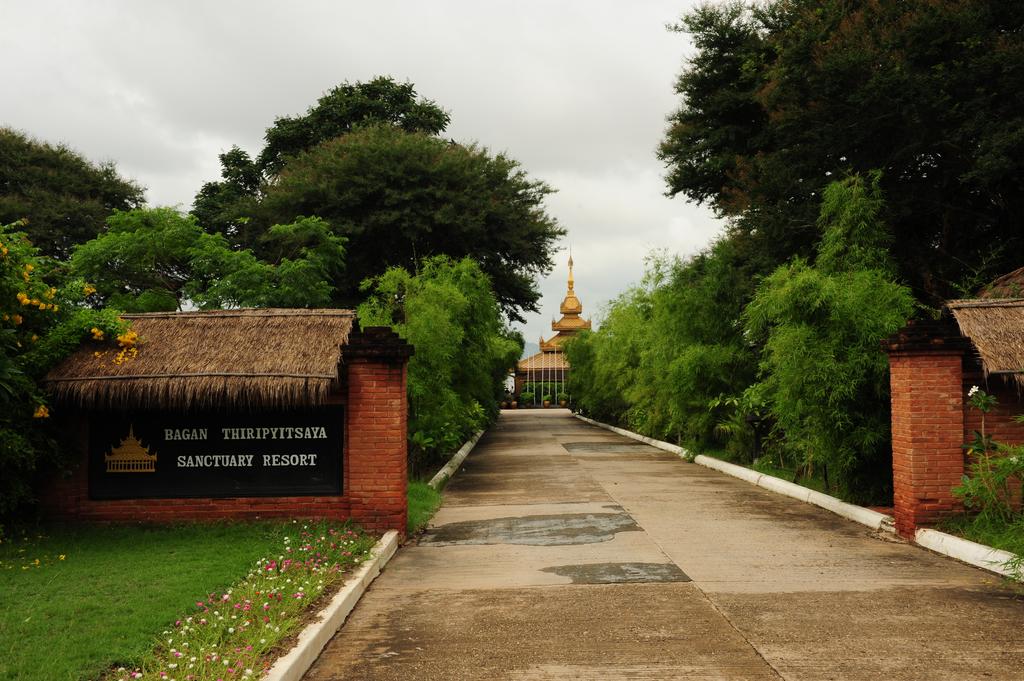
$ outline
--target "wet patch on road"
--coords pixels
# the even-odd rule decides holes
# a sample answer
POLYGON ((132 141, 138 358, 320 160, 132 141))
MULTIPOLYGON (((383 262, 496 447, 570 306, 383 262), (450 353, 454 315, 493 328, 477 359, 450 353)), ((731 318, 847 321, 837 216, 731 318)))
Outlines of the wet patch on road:
POLYGON ((420 546, 475 545, 508 544, 546 546, 585 544, 610 541, 620 532, 642 531, 630 515, 624 513, 578 513, 572 514, 543 515, 512 517, 449 523, 429 530, 419 540, 420 546))
POLYGON ((568 452, 611 453, 662 453, 662 450, 643 444, 604 442, 569 442, 561 444, 568 452))
POLYGON ((674 563, 597 563, 595 564, 567 565, 543 568, 542 571, 570 578, 573 584, 605 584, 638 583, 688 582, 692 580, 674 563))

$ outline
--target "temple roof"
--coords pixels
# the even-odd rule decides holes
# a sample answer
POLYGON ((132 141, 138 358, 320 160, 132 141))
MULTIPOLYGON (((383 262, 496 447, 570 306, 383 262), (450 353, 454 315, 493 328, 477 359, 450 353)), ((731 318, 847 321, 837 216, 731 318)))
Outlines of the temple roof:
POLYGON ((518 371, 523 373, 544 371, 551 370, 562 370, 570 368, 563 353, 559 352, 542 351, 518 362, 517 367, 518 371))
POLYGON ((574 289, 573 260, 571 254, 568 261, 569 270, 567 292, 560 306, 561 319, 552 322, 552 330, 558 332, 555 336, 547 341, 541 340, 542 349, 546 348, 555 349, 578 331, 591 329, 591 321, 581 318, 583 308, 582 303, 576 295, 574 289))

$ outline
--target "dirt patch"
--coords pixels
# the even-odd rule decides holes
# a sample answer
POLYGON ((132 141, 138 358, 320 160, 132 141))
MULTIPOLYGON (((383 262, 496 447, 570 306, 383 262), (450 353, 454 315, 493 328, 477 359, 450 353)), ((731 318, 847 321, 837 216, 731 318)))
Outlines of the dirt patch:
POLYGON ((545 568, 541 571, 571 578, 573 584, 607 584, 632 583, 688 582, 692 580, 674 563, 597 563, 595 564, 565 565, 545 568))
POLYGON ((571 514, 522 516, 449 523, 430 530, 421 538, 419 544, 426 546, 444 546, 462 544, 513 544, 543 546, 583 544, 611 541, 618 532, 642 531, 630 515, 623 513, 578 513, 571 514))

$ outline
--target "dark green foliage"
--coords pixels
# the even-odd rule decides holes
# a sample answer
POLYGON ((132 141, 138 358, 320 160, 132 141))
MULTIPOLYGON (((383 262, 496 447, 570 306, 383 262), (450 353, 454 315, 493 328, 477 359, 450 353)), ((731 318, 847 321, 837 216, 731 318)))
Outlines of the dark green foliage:
POLYGON ((329 141, 292 159, 267 191, 258 214, 264 223, 291 221, 297 215, 317 215, 329 223, 333 232, 348 239, 347 273, 335 280, 337 305, 350 306, 360 301, 359 282, 392 266, 414 269, 419 259, 441 254, 454 258, 473 257, 488 276, 501 308, 515 320, 519 310, 535 310, 538 294, 534 278, 550 269, 552 249, 564 232, 543 209, 544 198, 552 191, 546 184, 530 179, 515 161, 503 155, 492 156, 483 149, 455 144, 424 133, 409 133, 391 126, 372 126, 329 141))
POLYGON ((834 178, 881 168, 892 234, 890 249, 898 276, 909 283, 919 299, 929 304, 967 293, 978 285, 1019 266, 1023 243, 1019 217, 1024 211, 1024 181, 1019 170, 1024 151, 1024 7, 1022 3, 914 0, 896 3, 837 0, 779 0, 765 4, 706 5, 687 16, 677 30, 690 32, 698 49, 676 84, 684 103, 673 116, 660 153, 668 168, 669 192, 710 203, 719 213, 735 217, 733 237, 762 274, 794 256, 811 258, 817 235, 814 225, 822 190, 834 178))
POLYGON ((237 146, 220 156, 222 180, 204 184, 196 196, 192 212, 204 229, 223 234, 235 247, 254 248, 267 225, 252 225, 250 220, 261 200, 265 182, 273 179, 283 168, 288 160, 327 141, 351 132, 356 128, 379 124, 391 125, 406 131, 438 134, 446 128, 451 117, 433 102, 418 98, 412 83, 396 83, 391 77, 378 77, 366 83, 343 83, 322 96, 304 115, 278 118, 265 134, 266 145, 256 159, 237 146))
POLYGON ((418 98, 413 83, 396 83, 392 77, 378 77, 366 83, 344 83, 332 89, 302 116, 278 118, 266 132, 266 145, 257 160, 258 169, 271 176, 281 171, 289 158, 329 140, 351 132, 359 126, 386 124, 408 132, 420 132, 436 135, 444 131, 450 121, 450 115, 431 101, 418 98))
POLYGON ((418 469, 440 454, 451 454, 474 431, 481 428, 496 416, 508 373, 522 352, 522 338, 506 329, 488 279, 477 264, 469 258, 454 261, 441 255, 423 261, 415 274, 397 267, 363 283, 369 297, 358 309, 362 325, 388 325, 416 348, 408 369, 410 451, 413 467, 418 469))
POLYGON ((74 245, 83 243, 99 233, 107 217, 116 209, 126 210, 143 204, 143 189, 134 183, 121 178, 112 163, 94 164, 64 145, 55 146, 34 140, 12 129, 0 127, 0 225, 26 219, 23 229, 44 255, 65 259, 69 256, 74 245))
POLYGON ((536 276, 549 272, 554 244, 565 233, 541 205, 552 188, 527 176, 517 162, 502 154, 492 156, 484 149, 438 138, 446 127, 450 116, 431 101, 418 98, 413 85, 381 76, 366 83, 342 84, 324 95, 304 116, 278 118, 266 133, 266 145, 255 160, 236 146, 221 156, 222 180, 205 184, 197 195, 191 212, 205 230, 222 234, 235 249, 249 249, 265 260, 263 236, 274 223, 291 223, 301 216, 317 216, 327 221, 333 233, 349 240, 348 271, 335 280, 334 306, 355 307, 362 300, 359 284, 393 266, 414 269, 419 259, 441 254, 457 259, 469 255, 477 261, 490 278, 501 307, 511 319, 521 321, 521 312, 537 310, 536 276))
POLYGON ((254 214, 259 202, 264 175, 246 152, 235 145, 230 151, 220 154, 222 181, 205 183, 195 197, 193 209, 191 213, 205 230, 222 234, 235 248, 250 248, 256 245, 260 232, 253 227, 250 216, 254 214))

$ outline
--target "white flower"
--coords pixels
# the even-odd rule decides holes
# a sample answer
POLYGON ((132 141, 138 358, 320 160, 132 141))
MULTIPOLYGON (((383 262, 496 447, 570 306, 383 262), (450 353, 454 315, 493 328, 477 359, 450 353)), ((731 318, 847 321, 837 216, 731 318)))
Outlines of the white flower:
POLYGON ((979 391, 979 387, 975 385, 976 386, 972 386, 968 392, 968 397, 972 397, 979 391))

